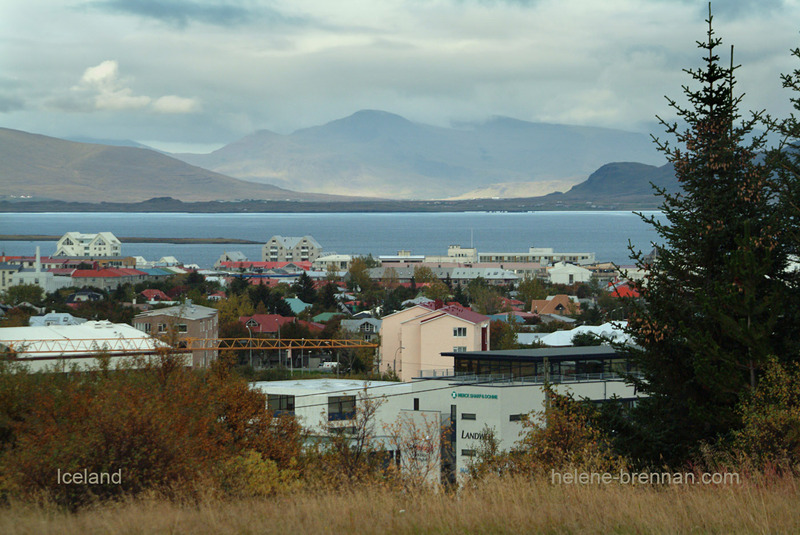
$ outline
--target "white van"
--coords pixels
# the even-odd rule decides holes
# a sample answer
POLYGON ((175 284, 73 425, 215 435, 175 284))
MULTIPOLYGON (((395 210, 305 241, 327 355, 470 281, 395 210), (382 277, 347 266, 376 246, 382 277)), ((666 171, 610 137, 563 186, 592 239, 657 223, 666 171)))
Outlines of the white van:
POLYGON ((333 371, 337 369, 338 367, 338 363, 336 362, 324 362, 319 365, 320 369, 327 371, 333 371))

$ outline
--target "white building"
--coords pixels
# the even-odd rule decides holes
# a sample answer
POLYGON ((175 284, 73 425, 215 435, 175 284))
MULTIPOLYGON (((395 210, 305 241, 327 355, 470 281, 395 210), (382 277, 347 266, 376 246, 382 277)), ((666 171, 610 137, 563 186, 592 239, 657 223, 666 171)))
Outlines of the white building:
POLYGON ((352 262, 352 255, 336 254, 329 254, 316 258, 312 263, 312 269, 317 271, 326 272, 329 270, 334 270, 338 272, 344 272, 348 270, 352 262))
POLYGON ((111 232, 102 232, 94 234, 88 234, 77 232, 67 232, 57 243, 56 251, 54 256, 79 257, 95 258, 96 257, 117 257, 121 256, 121 242, 111 232))
POLYGON ((313 237, 308 235, 300 237, 287 237, 275 235, 262 247, 262 261, 267 262, 292 262, 305 261, 312 262, 318 258, 322 252, 322 247, 313 237))
POLYGON ((466 473, 487 433, 492 433, 502 449, 509 449, 520 439, 524 430, 522 423, 524 416, 544 408, 543 382, 549 381, 557 392, 600 402, 616 397, 630 403, 637 397, 632 386, 626 384, 618 374, 631 372, 629 364, 608 347, 583 347, 527 350, 451 353, 456 359, 456 370, 442 376, 422 378, 403 383, 324 379, 263 382, 253 385, 267 395, 269 408, 279 413, 294 414, 313 436, 324 432, 326 425, 345 428, 354 425, 356 412, 365 402, 365 396, 378 405, 374 425, 376 443, 390 451, 393 458, 397 458, 396 451, 401 448, 399 459, 418 458, 419 452, 402 452, 403 442, 396 437, 397 429, 414 428, 426 453, 437 456, 429 463, 437 470, 431 479, 439 481, 456 481, 466 473))
POLYGON ((563 262, 560 262, 553 266, 546 269, 550 282, 554 284, 561 284, 570 285, 576 283, 581 283, 588 282, 591 278, 593 272, 580 266, 563 262))
POLYGON ((69 276, 58 276, 51 272, 42 269, 40 253, 40 249, 37 245, 34 267, 21 269, 11 274, 8 282, 8 286, 28 285, 35 285, 40 287, 44 293, 52 293, 60 289, 75 286, 74 280, 69 276))
POLYGON ((115 367, 131 356, 153 355, 167 345, 145 334, 129 325, 112 323, 108 321, 92 321, 77 325, 59 325, 0 328, 0 353, 13 352, 10 360, 25 365, 31 372, 67 370, 74 366, 80 369, 98 366, 98 353, 103 352, 109 355, 111 368, 115 367))

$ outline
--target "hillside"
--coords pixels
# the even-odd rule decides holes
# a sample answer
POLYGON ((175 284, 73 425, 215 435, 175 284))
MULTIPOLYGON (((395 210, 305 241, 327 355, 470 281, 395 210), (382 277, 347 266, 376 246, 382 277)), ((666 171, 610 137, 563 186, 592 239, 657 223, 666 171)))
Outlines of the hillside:
POLYGON ((155 197, 169 196, 184 201, 199 201, 249 199, 334 201, 340 199, 324 195, 301 194, 266 184, 253 184, 194 166, 155 151, 141 148, 103 145, 75 142, 8 129, 0 128, 0 160, 2 164, 1 184, 3 197, 31 196, 35 198, 88 202, 139 202, 155 197))
POLYGON ((525 196, 566 190, 609 161, 635 161, 660 165, 664 161, 647 135, 610 129, 534 123, 499 117, 483 123, 467 123, 445 128, 411 122, 397 115, 380 111, 360 111, 348 117, 286 135, 265 131, 257 132, 207 155, 179 154, 174 156, 189 163, 242 179, 305 191, 337 194, 426 199, 464 198, 481 195, 491 196, 494 191, 518 191, 525 196), (530 187, 537 182, 547 182, 543 187, 530 187))

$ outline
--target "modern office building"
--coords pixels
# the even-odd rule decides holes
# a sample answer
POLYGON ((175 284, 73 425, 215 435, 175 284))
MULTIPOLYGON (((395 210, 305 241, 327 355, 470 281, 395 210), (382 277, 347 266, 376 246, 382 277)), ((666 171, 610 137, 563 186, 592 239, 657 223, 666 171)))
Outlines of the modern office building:
POLYGON ((313 435, 323 433, 327 421, 346 429, 354 424, 358 409, 368 399, 377 406, 374 419, 375 443, 390 450, 392 459, 419 458, 416 452, 402 452, 410 443, 392 437, 397 429, 413 429, 421 436, 431 437, 431 430, 438 430, 429 442, 420 442, 428 454, 435 453, 436 481, 454 482, 467 473, 488 433, 498 440, 501 449, 509 449, 520 439, 524 430, 523 421, 532 411, 543 411, 545 400, 544 383, 550 383, 557 392, 601 402, 614 398, 631 403, 638 397, 633 387, 625 382, 625 375, 636 375, 636 370, 609 346, 591 346, 526 350, 454 352, 446 354, 454 360, 455 368, 447 370, 425 370, 412 380, 405 382, 370 382, 347 380, 297 380, 256 383, 255 387, 267 395, 269 408, 279 413, 294 414, 313 435))

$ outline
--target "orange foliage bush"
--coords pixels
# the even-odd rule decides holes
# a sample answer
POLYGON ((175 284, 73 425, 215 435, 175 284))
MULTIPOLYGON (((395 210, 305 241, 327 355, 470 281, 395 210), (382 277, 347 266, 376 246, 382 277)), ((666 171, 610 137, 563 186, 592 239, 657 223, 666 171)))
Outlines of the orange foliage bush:
POLYGON ((166 492, 193 492, 204 485, 214 486, 217 467, 243 455, 255 454, 283 469, 289 467, 291 459, 300 448, 301 436, 297 424, 284 420, 276 425, 267 409, 264 395, 251 389, 243 380, 229 373, 224 361, 210 370, 197 371, 178 365, 174 357, 168 355, 150 362, 133 362, 125 369, 110 370, 103 364, 88 372, 44 373, 31 374, 4 364, 0 370, 0 494, 28 497, 43 493, 61 505, 76 506, 92 500, 139 494, 147 490, 166 492), (62 475, 85 471, 89 473, 121 474, 119 482, 86 485, 64 483, 62 475))

